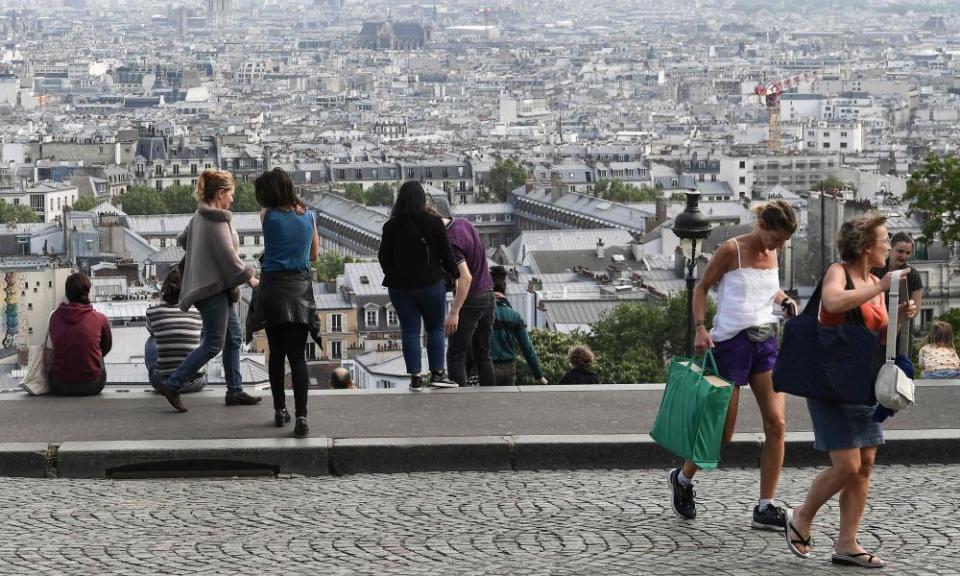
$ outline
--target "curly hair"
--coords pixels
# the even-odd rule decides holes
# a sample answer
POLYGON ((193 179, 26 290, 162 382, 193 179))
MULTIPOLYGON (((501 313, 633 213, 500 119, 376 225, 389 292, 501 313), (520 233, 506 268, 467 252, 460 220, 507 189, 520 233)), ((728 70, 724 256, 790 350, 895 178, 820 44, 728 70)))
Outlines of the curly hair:
POLYGON ((182 283, 181 275, 177 267, 173 267, 168 272, 161 286, 161 298, 168 304, 177 304, 179 300, 181 291, 182 283))
POLYGON ((575 345, 570 348, 568 352, 568 360, 571 366, 578 368, 585 368, 591 366, 595 357, 589 346, 585 345, 575 345))
POLYGON ((841 259, 845 262, 852 262, 858 259, 864 251, 875 245, 877 241, 875 230, 886 223, 886 217, 875 214, 868 214, 844 222, 841 227, 836 240, 841 259))
POLYGON ((753 208, 758 220, 764 223, 768 229, 785 231, 793 234, 796 230, 798 226, 798 221, 795 212, 789 203, 781 199, 777 199, 753 208))
POLYGON ((208 170, 201 173, 197 180, 195 191, 195 196, 198 202, 210 203, 220 191, 229 188, 234 187, 235 183, 233 176, 230 172, 221 170, 208 170))

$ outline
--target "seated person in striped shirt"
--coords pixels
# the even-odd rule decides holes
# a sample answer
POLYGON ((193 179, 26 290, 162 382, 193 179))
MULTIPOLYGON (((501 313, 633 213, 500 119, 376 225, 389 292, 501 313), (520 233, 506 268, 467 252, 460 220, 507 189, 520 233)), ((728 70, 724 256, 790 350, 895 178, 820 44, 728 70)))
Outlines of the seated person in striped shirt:
MULTIPOLYGON (((203 324, 200 314, 194 308, 184 313, 178 306, 181 289, 181 275, 175 266, 168 273, 161 288, 162 303, 148 308, 146 312, 148 330, 150 334, 145 346, 145 360, 151 383, 154 387, 177 368, 181 363, 200 343, 203 324)), ((178 390, 181 393, 199 392, 205 387, 207 380, 205 371, 201 370, 178 390)))

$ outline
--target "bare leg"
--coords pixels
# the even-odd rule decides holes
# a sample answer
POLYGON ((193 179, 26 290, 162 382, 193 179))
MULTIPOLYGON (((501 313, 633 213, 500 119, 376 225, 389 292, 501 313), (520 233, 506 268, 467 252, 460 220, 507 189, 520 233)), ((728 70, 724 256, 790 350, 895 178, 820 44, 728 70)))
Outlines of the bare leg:
MULTIPOLYGON (((722 442, 725 444, 729 443, 733 435, 736 423, 740 388, 735 386, 728 407, 728 411, 726 417, 722 442)), ((689 461, 685 461, 682 468, 682 472, 685 478, 692 480, 694 476, 699 469, 697 465, 689 461)))
MULTIPOLYGON (((804 503, 793 511, 793 525, 801 537, 808 538, 813 519, 821 507, 831 498, 846 487, 858 473, 861 467, 861 450, 857 448, 841 450, 831 451, 830 456, 832 464, 830 468, 819 473, 812 482, 804 503)), ((809 547, 797 544, 798 550, 803 553, 809 552, 809 547)))
POLYGON ((859 470, 842 490, 840 494, 840 522, 839 535, 835 545, 835 550, 839 553, 857 553, 864 552, 857 540, 857 535, 860 521, 863 515, 868 496, 870 479, 878 446, 874 446, 860 449, 860 466, 859 470))
POLYGON ((765 440, 762 448, 760 468, 760 499, 774 499, 783 464, 785 449, 785 398, 783 394, 774 391, 772 380, 772 370, 761 373, 753 374, 750 379, 750 385, 757 402, 763 421, 765 440))

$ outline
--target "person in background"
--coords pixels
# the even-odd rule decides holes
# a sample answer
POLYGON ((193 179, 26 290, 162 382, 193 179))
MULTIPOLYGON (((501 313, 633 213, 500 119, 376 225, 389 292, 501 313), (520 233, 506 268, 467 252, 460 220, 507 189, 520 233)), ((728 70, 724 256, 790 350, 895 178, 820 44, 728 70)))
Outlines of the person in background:
POLYGON ((355 388, 350 373, 346 368, 338 367, 331 372, 330 379, 330 389, 351 389, 355 388))
POLYGON ((490 348, 497 386, 514 386, 516 382, 516 348, 519 346, 537 384, 548 384, 543 374, 537 353, 529 337, 523 317, 511 307, 505 295, 506 291, 507 271, 503 266, 495 266, 490 269, 496 301, 495 316, 490 348))
POLYGON ((571 347, 568 352, 568 361, 571 367, 558 383, 562 385, 591 384, 600 384, 599 376, 591 369, 595 358, 594 354, 590 347, 584 344, 571 347))
POLYGON ((495 311, 495 298, 493 292, 493 283, 488 269, 486 251, 478 233, 470 221, 444 214, 443 221, 459 273, 455 286, 454 298, 445 322, 445 331, 449 339, 447 354, 447 362, 451 379, 461 386, 467 385, 467 356, 470 352, 477 373, 480 386, 493 386, 496 382, 490 350, 495 311))
MULTIPOLYGON (((145 344, 145 361, 151 385, 156 389, 157 384, 172 373, 193 350, 197 348, 201 340, 202 320, 199 313, 193 310, 183 312, 178 306, 181 290, 181 274, 176 268, 171 268, 165 278, 161 288, 161 303, 146 309, 146 326, 150 335, 145 344)), ((207 382, 206 370, 202 369, 180 388, 180 393, 190 393, 202 391, 207 382)))
POLYGON ((264 321, 269 350, 268 370, 273 401, 275 426, 282 427, 291 420, 286 407, 285 378, 285 361, 289 362, 295 403, 295 418, 294 435, 300 437, 308 435, 307 410, 309 379, 305 356, 305 348, 310 324, 315 317, 311 262, 316 260, 319 253, 319 237, 313 213, 302 210, 302 204, 295 191, 290 177, 279 167, 259 176, 254 183, 256 199, 262 208, 259 213, 262 224, 264 245, 257 305, 264 321))
POLYGON ((177 411, 186 413, 187 409, 181 402, 180 389, 212 359, 223 350, 222 360, 227 390, 225 397, 225 405, 254 405, 262 400, 243 391, 240 367, 240 348, 243 336, 235 304, 239 299, 239 285, 246 283, 253 287, 259 285, 252 266, 245 265, 239 256, 239 237, 232 223, 232 214, 229 210, 234 198, 235 188, 233 176, 227 171, 203 171, 198 178, 195 193, 199 206, 183 233, 178 238, 178 242, 185 250, 182 272, 182 283, 179 307, 183 312, 196 305, 203 322, 201 343, 175 370, 155 387, 177 411))
MULTIPOLYGON (((915 243, 910 235, 905 232, 897 232, 890 240, 891 248, 890 255, 883 266, 872 269, 871 273, 880 279, 889 271, 906 269, 909 261, 914 252, 915 243)), ((901 302, 911 299, 919 310, 922 305, 923 283, 921 275, 917 270, 909 269, 906 275, 907 279, 907 292, 906 297, 901 297, 901 302)), ((899 327, 897 347, 897 354, 909 359, 912 355, 911 334, 911 322, 905 322, 899 327)), ((885 301, 887 297, 885 293, 885 301)))
MULTIPOLYGON (((782 530, 784 526, 784 509, 776 503, 775 496, 785 453, 786 405, 784 395, 773 389, 772 374, 778 352, 778 319, 773 310, 777 304, 788 318, 796 315, 796 305, 780 288, 778 253, 797 228, 798 220, 792 207, 785 201, 777 199, 755 208, 756 220, 753 229, 718 246, 694 291, 692 303, 696 325, 695 350, 699 356, 712 348, 719 376, 735 384, 727 412, 722 440, 724 444, 729 443, 735 430, 741 387, 749 385, 762 419, 765 439, 761 449, 759 498, 752 512, 751 529, 782 530), (717 310, 709 331, 705 319, 707 294, 715 284, 717 288, 717 310)), ((697 517, 693 481, 700 467, 686 460, 681 467, 670 471, 668 479, 671 488, 673 509, 678 516, 689 520, 697 517)))
POLYGON ((106 384, 106 371, 103 358, 112 349, 112 336, 108 319, 91 305, 89 298, 91 282, 87 276, 79 272, 70 275, 65 281, 65 294, 67 302, 60 304, 50 317, 49 333, 53 352, 53 360, 50 367, 49 380, 51 393, 66 396, 87 396, 100 394, 106 384))
POLYGON ((378 259, 384 274, 383 285, 388 288, 388 294, 401 326, 403 355, 406 369, 411 378, 410 390, 420 390, 425 385, 439 387, 454 387, 458 385, 448 378, 445 370, 444 347, 444 317, 446 309, 446 292, 443 271, 455 278, 459 275, 441 217, 428 211, 425 191, 419 182, 409 180, 400 187, 389 219, 383 226, 381 242, 378 253, 378 259), (425 327, 429 374, 422 372, 421 327, 425 327))
POLYGON ((955 348, 955 342, 952 327, 949 323, 941 321, 934 321, 932 325, 925 344, 921 348, 918 355, 918 359, 923 378, 938 379, 960 379, 960 359, 955 348))
MULTIPOLYGON (((831 467, 819 473, 812 482, 802 505, 785 511, 786 543, 792 553, 801 558, 808 558, 811 550, 811 529, 814 518, 825 503, 839 492, 839 534, 834 543, 832 563, 867 568, 879 568, 885 565, 880 558, 864 550, 858 540, 858 531, 868 498, 871 474, 879 445, 884 442, 881 424, 874 417, 874 406, 846 404, 808 398, 807 403, 814 432, 814 449, 829 452, 831 467)), ((823 279, 820 321, 825 327, 845 324, 848 311, 859 308, 865 327, 882 335, 877 350, 863 350, 864 354, 880 356, 886 335, 888 316, 884 295, 890 288, 893 273, 888 271, 880 280, 869 271, 882 265, 890 250, 884 216, 868 214, 843 223, 837 239, 837 246, 842 262, 830 265, 823 279)), ((908 303, 900 306, 900 317, 914 318, 917 309, 915 305, 908 303)))

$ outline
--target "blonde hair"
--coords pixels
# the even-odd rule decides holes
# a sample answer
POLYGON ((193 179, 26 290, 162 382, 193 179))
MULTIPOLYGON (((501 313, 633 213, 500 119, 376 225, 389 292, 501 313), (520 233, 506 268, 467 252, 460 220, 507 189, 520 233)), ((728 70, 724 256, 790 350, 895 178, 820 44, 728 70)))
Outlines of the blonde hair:
POLYGON ((199 175, 196 185, 195 194, 197 202, 210 203, 217 195, 221 191, 235 186, 234 178, 230 172, 221 170, 206 170, 199 175))
POLYGON ((789 203, 781 199, 776 199, 765 204, 754 207, 753 210, 756 215, 758 222, 763 222, 767 229, 784 231, 788 232, 792 235, 796 230, 798 226, 798 221, 795 212, 789 203))
POLYGON ((949 323, 942 321, 936 321, 932 323, 930 331, 927 337, 927 344, 936 347, 953 348, 954 344, 954 337, 952 327, 949 323))
POLYGON ((589 367, 593 363, 595 356, 589 346, 585 345, 575 345, 570 348, 568 352, 568 360, 571 366, 579 368, 584 368, 589 367))

